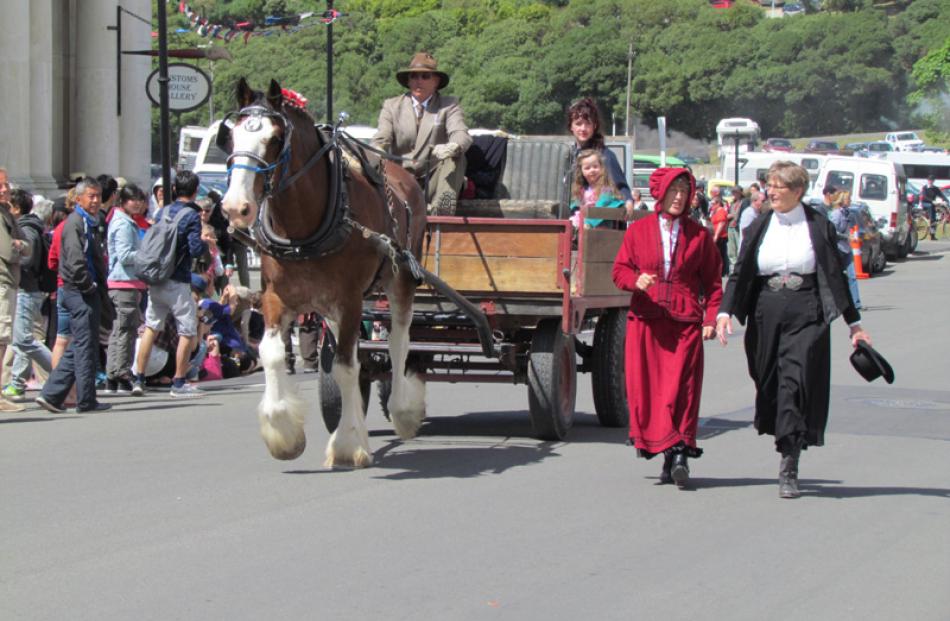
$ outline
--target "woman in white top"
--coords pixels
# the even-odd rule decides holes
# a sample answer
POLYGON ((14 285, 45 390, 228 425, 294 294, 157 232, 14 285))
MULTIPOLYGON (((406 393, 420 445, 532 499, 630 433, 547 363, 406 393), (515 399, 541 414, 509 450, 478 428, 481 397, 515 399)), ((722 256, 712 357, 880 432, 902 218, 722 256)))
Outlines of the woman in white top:
POLYGON ((768 196, 773 210, 770 216, 757 219, 745 232, 745 237, 735 268, 730 275, 717 320, 717 335, 724 346, 732 329, 730 315, 747 325, 745 344, 749 370, 756 387, 755 425, 759 433, 775 436, 776 450, 782 454, 779 477, 779 495, 784 498, 799 497, 797 474, 800 451, 810 446, 821 446, 827 421, 830 389, 830 323, 841 314, 848 323, 853 346, 860 340, 871 341, 868 335, 861 327, 860 316, 853 303, 836 245, 836 230, 826 217, 800 202, 810 181, 806 170, 790 162, 775 162, 768 171, 768 196))

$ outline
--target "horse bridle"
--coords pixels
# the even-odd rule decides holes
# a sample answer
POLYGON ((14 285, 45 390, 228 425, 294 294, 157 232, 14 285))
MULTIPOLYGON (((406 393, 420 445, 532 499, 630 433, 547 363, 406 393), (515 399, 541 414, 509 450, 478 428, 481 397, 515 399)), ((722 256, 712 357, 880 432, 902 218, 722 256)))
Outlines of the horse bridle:
POLYGON ((230 177, 233 170, 238 169, 248 170, 255 174, 264 175, 263 195, 255 198, 259 205, 274 193, 273 189, 272 180, 279 166, 285 165, 289 162, 291 153, 291 141, 293 126, 283 114, 260 105, 250 105, 237 112, 231 112, 224 117, 220 124, 216 141, 219 147, 224 150, 228 141, 227 137, 233 129, 226 124, 229 119, 247 117, 240 124, 247 132, 254 133, 261 130, 263 118, 279 119, 284 129, 281 152, 271 164, 255 153, 250 151, 232 151, 226 160, 228 185, 230 185, 230 177), (254 165, 234 163, 236 157, 245 157, 253 161, 254 165))
POLYGON ((335 127, 323 146, 314 152, 306 162, 295 172, 289 176, 280 168, 289 166, 293 131, 294 126, 284 114, 259 104, 253 104, 225 116, 220 125, 216 142, 223 150, 227 150, 228 136, 232 129, 226 123, 230 117, 244 118, 240 126, 252 133, 260 130, 262 118, 279 119, 285 129, 280 153, 271 164, 255 153, 248 151, 233 151, 226 160, 229 186, 231 172, 235 169, 244 169, 264 176, 263 194, 255 199, 259 207, 256 222, 251 227, 251 233, 262 250, 276 257, 298 260, 324 256, 339 249, 351 233, 344 168, 337 135, 340 127, 335 127), (330 158, 330 176, 328 190, 328 212, 315 232, 306 238, 296 240, 280 235, 274 229, 267 214, 270 198, 286 189, 325 156, 330 158), (247 157, 254 165, 233 163, 235 157, 247 157), (273 185, 273 177, 281 169, 280 181, 275 189, 273 185))

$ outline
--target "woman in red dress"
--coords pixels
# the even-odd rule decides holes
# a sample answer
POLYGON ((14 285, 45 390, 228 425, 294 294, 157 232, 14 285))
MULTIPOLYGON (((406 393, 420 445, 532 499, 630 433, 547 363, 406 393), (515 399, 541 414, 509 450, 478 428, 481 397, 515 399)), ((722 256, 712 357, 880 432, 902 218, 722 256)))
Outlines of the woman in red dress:
POLYGON ((650 193, 656 200, 656 213, 639 220, 629 226, 615 261, 612 274, 615 284, 621 289, 632 292, 628 316, 625 351, 627 393, 630 411, 630 440, 640 456, 649 459, 661 453, 665 456, 659 483, 675 482, 681 488, 687 486, 689 478, 688 457, 699 457, 703 451, 695 446, 703 373, 703 341, 713 338, 717 312, 722 295, 720 255, 709 231, 686 215, 695 189, 695 180, 686 168, 659 168, 650 176, 650 193))

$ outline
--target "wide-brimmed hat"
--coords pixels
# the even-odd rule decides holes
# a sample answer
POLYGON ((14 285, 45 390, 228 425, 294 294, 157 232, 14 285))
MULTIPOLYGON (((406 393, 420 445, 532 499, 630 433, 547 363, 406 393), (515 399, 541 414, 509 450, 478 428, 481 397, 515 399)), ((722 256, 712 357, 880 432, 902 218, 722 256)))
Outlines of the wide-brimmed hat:
POLYGON ((893 369, 883 356, 863 340, 859 340, 856 347, 850 357, 851 364, 862 377, 869 382, 874 380, 879 377, 883 377, 888 384, 893 383, 895 377, 893 369))
POLYGON ((449 83, 449 76, 444 72, 438 70, 438 64, 435 58, 430 54, 426 52, 418 52, 412 58, 408 67, 397 72, 396 77, 398 82, 404 87, 409 88, 408 78, 410 73, 434 73, 440 77, 439 89, 446 87, 449 83))

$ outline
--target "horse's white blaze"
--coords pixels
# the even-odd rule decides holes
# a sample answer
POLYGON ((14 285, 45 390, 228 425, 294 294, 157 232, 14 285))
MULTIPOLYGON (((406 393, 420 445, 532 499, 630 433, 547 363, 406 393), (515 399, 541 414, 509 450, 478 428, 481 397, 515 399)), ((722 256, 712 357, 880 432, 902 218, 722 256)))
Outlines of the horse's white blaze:
POLYGON ((340 390, 342 403, 341 417, 337 428, 331 436, 326 449, 326 467, 345 465, 357 467, 368 467, 373 461, 369 448, 368 434, 362 410, 362 399, 358 382, 360 366, 354 351, 350 360, 341 359, 338 352, 333 364, 332 375, 340 390))
POLYGON ((408 312, 398 308, 393 298, 391 329, 389 335, 389 349, 392 368, 392 389, 387 406, 396 432, 403 439, 410 439, 416 436, 425 416, 425 383, 413 373, 406 375, 406 363, 409 347, 409 331, 411 320, 411 306, 408 312))
POLYGON ((302 453, 306 446, 304 427, 306 404, 298 395, 294 384, 288 380, 284 366, 284 346, 278 328, 271 328, 266 331, 259 349, 265 377, 265 390, 258 411, 262 437, 272 456, 278 459, 294 459, 302 453))
MULTIPOLYGON (((254 185, 257 175, 254 171, 243 168, 232 168, 227 192, 222 200, 222 208, 232 224, 242 227, 248 227, 256 220, 258 207, 255 196, 254 185), (247 214, 242 213, 247 208, 247 214)), ((264 158, 268 141, 275 131, 275 127, 269 118, 260 118, 261 125, 259 130, 252 132, 247 131, 241 122, 232 129, 232 143, 234 152, 248 152, 264 158)), ((238 155, 233 158, 230 165, 236 164, 256 168, 261 167, 260 163, 245 156, 238 155)))

